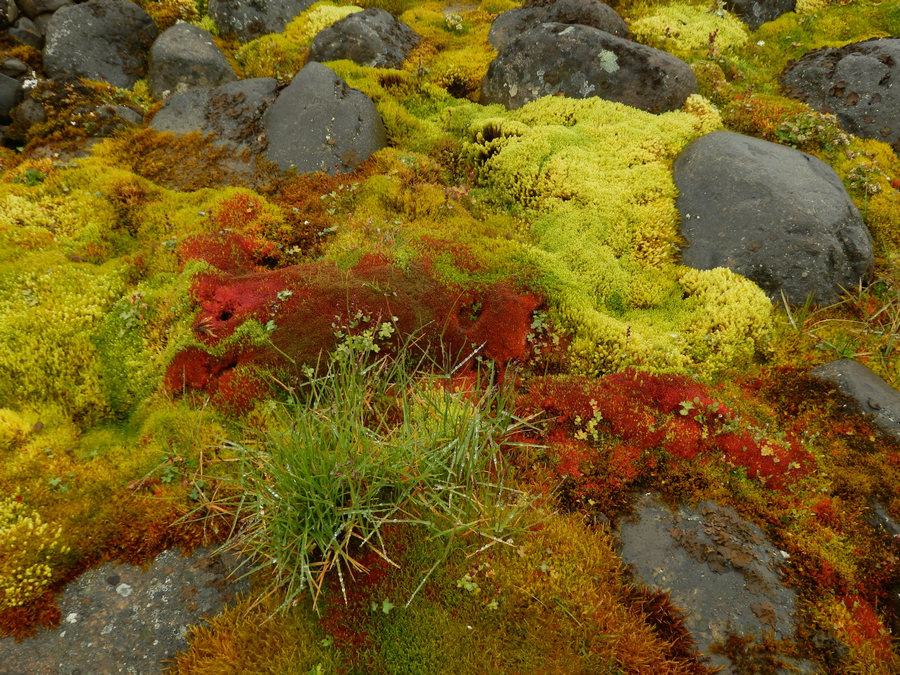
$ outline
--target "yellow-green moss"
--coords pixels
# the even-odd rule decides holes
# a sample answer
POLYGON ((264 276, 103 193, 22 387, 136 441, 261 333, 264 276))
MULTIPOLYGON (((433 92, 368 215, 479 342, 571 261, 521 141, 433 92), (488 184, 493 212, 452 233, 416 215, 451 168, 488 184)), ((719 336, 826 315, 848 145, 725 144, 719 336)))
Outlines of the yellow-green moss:
POLYGON ((67 553, 68 548, 60 544, 62 528, 43 522, 38 511, 29 511, 20 497, 0 499, 0 610, 20 606, 41 595, 48 587, 53 577, 52 566, 57 556, 67 553))
POLYGON ((0 408, 0 452, 12 450, 25 439, 27 432, 27 427, 22 417, 14 410, 6 408, 0 408))
POLYGON ((681 57, 688 55, 694 52, 714 53, 732 49, 747 42, 749 33, 745 25, 732 14, 708 4, 702 6, 678 2, 662 7, 653 7, 650 14, 633 21, 630 26, 631 35, 638 41, 681 57))
POLYGON ((319 2, 314 4, 290 22, 282 33, 263 36, 247 43, 234 54, 242 69, 244 78, 263 77, 271 77, 283 80, 290 80, 304 65, 307 51, 317 33, 350 14, 362 11, 362 8, 350 5, 339 6, 326 2, 319 2))

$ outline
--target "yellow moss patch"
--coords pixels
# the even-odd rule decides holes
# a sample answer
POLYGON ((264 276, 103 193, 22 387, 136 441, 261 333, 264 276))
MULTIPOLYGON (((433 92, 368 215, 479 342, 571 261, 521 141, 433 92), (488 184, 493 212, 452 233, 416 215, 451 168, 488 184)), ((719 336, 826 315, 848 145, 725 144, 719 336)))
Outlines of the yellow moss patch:
POLYGON ((38 511, 29 511, 20 497, 0 499, 0 610, 23 605, 42 594, 50 584, 53 576, 52 565, 56 557, 65 553, 69 550, 59 542, 62 528, 43 522, 38 511))
POLYGON ((16 411, 5 408, 0 408, 0 451, 8 451, 13 449, 26 438, 27 431, 27 427, 23 419, 16 411))
POLYGON ((687 56, 696 51, 711 52, 721 52, 745 44, 748 39, 748 30, 744 24, 732 14, 723 10, 684 3, 674 3, 667 6, 653 9, 654 13, 634 21, 630 26, 630 32, 635 39, 646 44, 681 57, 687 56))

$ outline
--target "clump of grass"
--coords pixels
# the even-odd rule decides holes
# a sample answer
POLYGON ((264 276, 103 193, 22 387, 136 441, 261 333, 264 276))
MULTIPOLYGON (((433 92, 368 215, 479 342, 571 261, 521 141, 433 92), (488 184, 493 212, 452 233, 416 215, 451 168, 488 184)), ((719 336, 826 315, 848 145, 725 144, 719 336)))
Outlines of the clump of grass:
POLYGON ((378 345, 363 340, 345 339, 320 376, 309 370, 305 381, 285 403, 273 404, 264 430, 249 433, 248 441, 228 444, 239 460, 238 496, 234 497, 235 529, 232 545, 251 554, 250 572, 263 572, 270 581, 269 591, 283 591, 282 611, 308 590, 316 602, 326 575, 334 570, 346 597, 345 574, 366 571, 358 558, 366 549, 373 550, 390 562, 381 533, 386 524, 405 522, 425 527, 431 537, 449 544, 459 536, 477 533, 486 547, 506 540, 528 507, 523 495, 506 484, 501 448, 505 438, 523 423, 509 412, 509 387, 478 387, 465 391, 451 390, 452 375, 436 375, 429 360, 413 358, 409 347, 392 356, 377 355, 378 345))

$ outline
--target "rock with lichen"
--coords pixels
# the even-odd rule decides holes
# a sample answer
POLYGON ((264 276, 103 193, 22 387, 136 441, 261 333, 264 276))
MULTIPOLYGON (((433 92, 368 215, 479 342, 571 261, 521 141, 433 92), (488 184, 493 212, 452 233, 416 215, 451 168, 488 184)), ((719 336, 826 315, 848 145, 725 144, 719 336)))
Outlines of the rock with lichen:
POLYGON ((361 65, 380 68, 399 68, 412 50, 422 38, 408 26, 384 10, 371 8, 361 12, 353 13, 327 27, 316 35, 309 50, 308 61, 323 62, 344 59, 349 59, 361 65))
POLYGON ((82 4, 62 7, 54 13, 47 26, 46 39, 43 54, 44 69, 49 77, 71 75, 108 82, 117 87, 127 88, 146 75, 150 48, 157 35, 157 29, 148 14, 135 4, 126 0, 91 0, 82 4))
POLYGON ((849 44, 839 48, 826 48, 810 51, 797 61, 790 64, 781 75, 781 81, 788 95, 808 103, 812 108, 835 115, 847 131, 862 137, 876 139, 890 145, 900 155, 900 41, 899 37, 885 37, 849 44))
POLYGON ((617 37, 593 27, 544 22, 501 48, 497 58, 491 63, 482 85, 482 103, 502 103, 507 109, 514 109, 543 96, 562 95, 574 98, 599 97, 655 113, 678 109, 697 88, 697 81, 687 64, 664 52, 617 37))
POLYGON ((198 87, 215 87, 235 80, 236 76, 225 55, 214 43, 211 35, 201 28, 185 23, 179 23, 159 35, 150 51, 150 62, 148 80, 151 94, 156 98, 162 99, 172 94, 198 87))

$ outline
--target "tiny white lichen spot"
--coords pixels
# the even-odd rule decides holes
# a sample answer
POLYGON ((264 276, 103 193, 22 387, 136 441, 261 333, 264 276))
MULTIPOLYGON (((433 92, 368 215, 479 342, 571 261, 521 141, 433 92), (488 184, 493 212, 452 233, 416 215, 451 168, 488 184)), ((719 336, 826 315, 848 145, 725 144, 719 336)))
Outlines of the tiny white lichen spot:
POLYGON ((617 57, 615 53, 609 50, 601 50, 599 54, 599 60, 601 68, 607 72, 612 73, 618 70, 619 68, 617 61, 617 57))

